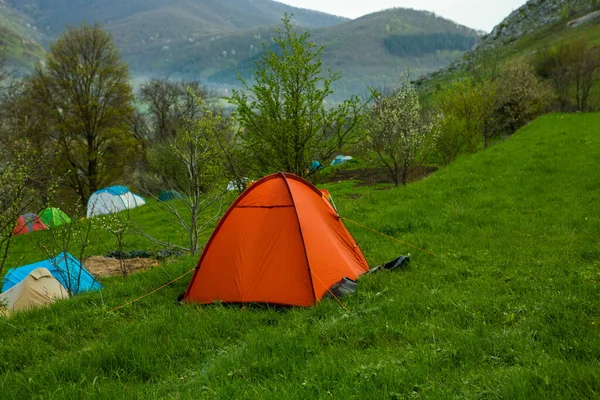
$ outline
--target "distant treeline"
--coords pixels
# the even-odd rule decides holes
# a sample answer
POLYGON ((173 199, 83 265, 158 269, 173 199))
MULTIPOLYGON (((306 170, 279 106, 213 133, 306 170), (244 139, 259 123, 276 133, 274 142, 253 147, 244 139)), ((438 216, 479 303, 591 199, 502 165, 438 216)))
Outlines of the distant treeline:
POLYGON ((476 37, 463 35, 454 33, 434 33, 432 34, 393 35, 384 39, 384 44, 388 52, 393 55, 401 57, 412 56, 420 56, 427 54, 445 50, 452 51, 456 50, 461 51, 466 51, 471 49, 474 45, 477 39, 476 37))

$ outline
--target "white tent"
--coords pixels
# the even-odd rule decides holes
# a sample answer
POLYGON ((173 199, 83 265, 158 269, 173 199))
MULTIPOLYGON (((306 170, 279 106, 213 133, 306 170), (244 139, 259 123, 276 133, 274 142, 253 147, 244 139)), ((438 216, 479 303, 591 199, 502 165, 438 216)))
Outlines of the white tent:
POLYGON ((59 299, 65 299, 69 297, 66 289, 53 276, 47 268, 38 268, 33 271, 19 283, 0 295, 0 315, 4 315, 9 316, 15 312, 44 306, 53 303, 59 299))
POLYGON ((146 204, 144 199, 140 196, 132 193, 129 189, 123 186, 112 186, 95 192, 89 197, 87 208, 87 217, 116 213, 128 209, 135 208, 146 204))

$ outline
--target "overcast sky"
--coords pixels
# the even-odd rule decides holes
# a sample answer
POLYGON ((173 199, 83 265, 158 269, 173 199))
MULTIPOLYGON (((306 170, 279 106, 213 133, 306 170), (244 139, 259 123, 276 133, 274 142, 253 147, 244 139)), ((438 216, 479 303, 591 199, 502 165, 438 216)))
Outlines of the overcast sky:
POLYGON ((439 15, 469 27, 489 32, 499 23, 514 10, 524 4, 527 0, 276 0, 293 6, 321 11, 354 19, 367 14, 389 8, 400 7, 432 11, 439 15))

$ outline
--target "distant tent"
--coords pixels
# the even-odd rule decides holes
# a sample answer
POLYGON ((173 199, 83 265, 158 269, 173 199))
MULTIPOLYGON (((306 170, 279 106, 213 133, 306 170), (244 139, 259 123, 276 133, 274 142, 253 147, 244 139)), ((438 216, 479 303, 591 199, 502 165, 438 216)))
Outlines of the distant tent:
POLYGON ((13 235, 16 236, 30 233, 34 231, 49 229, 42 221, 38 215, 31 213, 19 216, 15 227, 13 230, 13 235))
POLYGON ((53 227, 65 224, 71 223, 71 219, 61 210, 57 208, 46 208, 39 213, 39 216, 43 223, 48 227, 53 227))
POLYGON ((140 196, 132 193, 127 187, 121 186, 113 186, 96 191, 89 197, 87 208, 87 217, 116 213, 124 210, 138 207, 146 204, 145 200, 140 196))
POLYGON ((292 174, 277 173, 261 179, 245 191, 232 205, 216 227, 202 254, 184 297, 185 301, 205 304, 217 301, 239 303, 253 302, 295 306, 307 306, 314 305, 344 280, 355 280, 370 269, 360 249, 332 206, 324 200, 326 196, 310 183, 292 174))
POLYGON ((353 157, 349 156, 339 155, 334 158, 335 159, 331 162, 331 166, 339 165, 351 160, 353 160, 353 157))
POLYGON ((61 284, 65 288, 70 290, 72 294, 77 294, 82 292, 99 290, 102 286, 83 266, 75 257, 68 253, 61 253, 56 257, 17 268, 9 270, 4 278, 2 290, 3 292, 8 290, 23 280, 33 271, 38 268, 46 268, 61 284))
POLYGON ((164 202, 167 201, 175 199, 183 199, 185 196, 181 193, 177 191, 173 190, 166 190, 168 191, 163 191, 159 197, 159 200, 164 202))
POLYGON ((0 315, 9 316, 16 312, 41 307, 53 303, 59 299, 65 299, 69 297, 67 290, 61 284, 46 268, 36 268, 17 284, 1 294, 0 295, 0 315))
POLYGON ((309 173, 313 173, 321 170, 324 168, 320 162, 316 160, 313 160, 307 170, 309 173))

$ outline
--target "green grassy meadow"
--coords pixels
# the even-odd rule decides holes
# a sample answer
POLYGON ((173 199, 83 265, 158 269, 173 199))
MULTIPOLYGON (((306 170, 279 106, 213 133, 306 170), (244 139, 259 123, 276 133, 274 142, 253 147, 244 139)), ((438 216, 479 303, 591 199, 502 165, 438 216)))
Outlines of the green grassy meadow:
MULTIPOLYGON (((103 279, 105 289, 0 321, 0 398, 86 399, 283 398, 287 399, 332 398, 382 399, 405 398, 600 398, 600 114, 563 115, 551 114, 534 121, 509 139, 485 151, 461 159, 421 181, 402 188, 385 185, 365 187, 350 181, 324 185, 330 190, 342 215, 437 254, 430 256, 353 225, 347 224, 372 266, 410 252, 412 261, 406 270, 373 274, 361 279, 357 293, 344 299, 347 312, 335 300, 324 300, 315 307, 287 309, 253 306, 211 306, 179 305, 175 298, 187 287, 187 277, 149 297, 113 313, 110 309, 145 294, 194 267, 197 257, 187 256, 140 274, 103 279)), ((182 238, 172 225, 156 222, 150 210, 141 208, 132 215, 160 237, 182 238)), ((10 261, 13 266, 28 258, 36 258, 34 242, 45 232, 17 238, 10 261)), ((150 245, 132 237, 127 246, 137 250, 150 245)), ((105 254, 99 238, 89 251, 105 254)))

